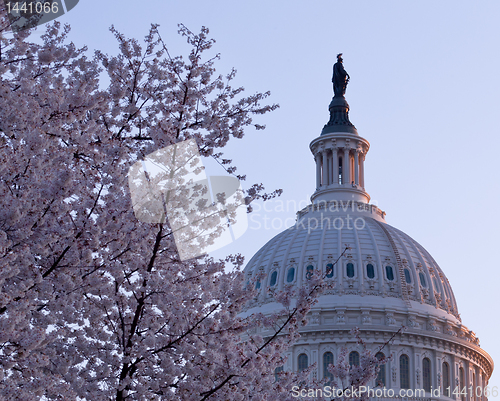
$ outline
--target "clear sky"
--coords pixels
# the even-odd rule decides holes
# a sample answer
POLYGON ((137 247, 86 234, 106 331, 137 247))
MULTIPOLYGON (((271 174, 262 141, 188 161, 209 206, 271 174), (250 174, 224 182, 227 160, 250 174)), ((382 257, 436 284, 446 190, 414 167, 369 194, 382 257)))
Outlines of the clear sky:
MULTIPOLYGON (((280 103, 280 109, 258 120, 268 126, 264 131, 248 130, 245 137, 227 148, 227 153, 248 177, 247 183, 261 182, 270 190, 282 187, 284 193, 280 201, 271 203, 251 216, 250 228, 245 235, 216 255, 239 251, 249 258, 272 237, 291 224, 297 207, 305 206, 315 187, 315 167, 308 145, 317 136, 328 119, 328 105, 332 97, 331 72, 337 53, 344 53, 344 65, 351 78, 345 95, 351 107, 350 118, 362 136, 372 144, 365 163, 365 186, 374 203, 387 213, 387 222, 409 234, 429 251, 446 274, 453 288, 464 324, 479 336, 482 346, 500 366, 500 346, 497 339, 500 327, 500 261, 496 253, 500 237, 500 185, 498 163, 500 106, 500 1, 360 1, 281 1, 271 0, 233 1, 150 0, 141 2, 128 0, 81 0, 75 8, 59 20, 72 26, 71 38, 76 44, 116 54, 116 43, 108 28, 112 25, 129 37, 144 38, 151 23, 158 23, 163 37, 175 54, 186 50, 183 40, 176 34, 178 22, 197 32, 204 24, 216 40, 215 50, 223 56, 217 67, 222 74, 234 66, 238 71, 236 82, 250 93, 271 90, 271 102, 280 103)), ((495 372, 489 384, 500 386, 500 372, 495 372)), ((223 174, 214 167, 210 174, 223 174)))

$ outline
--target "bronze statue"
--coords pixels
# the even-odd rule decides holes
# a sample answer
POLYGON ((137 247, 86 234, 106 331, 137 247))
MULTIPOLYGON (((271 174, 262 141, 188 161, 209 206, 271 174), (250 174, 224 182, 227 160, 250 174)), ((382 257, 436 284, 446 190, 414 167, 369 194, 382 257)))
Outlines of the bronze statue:
POLYGON ((342 53, 337 55, 337 61, 334 65, 333 70, 333 75, 332 79, 334 92, 334 97, 343 97, 345 94, 347 84, 350 78, 348 73, 344 70, 343 64, 342 53))

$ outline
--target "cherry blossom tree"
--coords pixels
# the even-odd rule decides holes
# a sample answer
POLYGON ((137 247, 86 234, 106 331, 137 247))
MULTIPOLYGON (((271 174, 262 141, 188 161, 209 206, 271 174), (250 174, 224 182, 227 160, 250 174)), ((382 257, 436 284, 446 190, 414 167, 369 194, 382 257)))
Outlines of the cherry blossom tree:
MULTIPOLYGON (((244 179, 221 151, 231 138, 242 138, 247 127, 264 128, 251 120, 278 107, 265 104, 268 92, 245 96, 241 87, 232 87, 235 70, 224 76, 215 74, 215 64, 219 56, 211 53, 213 44, 205 27, 196 35, 181 24, 179 32, 191 47, 187 57, 172 56, 154 24, 142 44, 111 29, 119 45, 119 54, 114 56, 98 52, 90 59, 87 50, 68 42, 69 29, 55 23, 47 27, 40 43, 30 43, 28 30, 13 35, 8 32, 8 21, 3 13, 0 24, 0 178, 0 396, 7 400, 61 399, 68 400, 255 400, 294 399, 290 394, 291 383, 306 379, 307 371, 297 375, 286 373, 276 382, 273 369, 282 364, 282 352, 297 338, 299 329, 322 286, 319 277, 295 294, 288 291, 274 295, 286 306, 277 316, 254 315, 244 318, 239 316, 255 293, 251 284, 244 286, 241 255, 231 255, 220 261, 205 256, 184 261, 179 258, 168 221, 147 224, 134 217, 127 177, 130 166, 154 151, 193 138, 203 156, 215 158, 228 173, 244 179), (273 328, 275 334, 265 339, 249 333, 260 325, 273 328)), ((276 196, 280 191, 266 193, 260 183, 246 189, 246 203, 276 196)))

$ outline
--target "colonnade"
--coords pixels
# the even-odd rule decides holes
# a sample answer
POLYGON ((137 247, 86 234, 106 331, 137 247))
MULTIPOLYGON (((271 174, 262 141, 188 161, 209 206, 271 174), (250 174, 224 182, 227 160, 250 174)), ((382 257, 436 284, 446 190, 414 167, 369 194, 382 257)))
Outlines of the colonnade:
POLYGON ((317 188, 334 184, 337 185, 355 185, 364 188, 364 162, 366 153, 359 148, 354 149, 346 148, 333 148, 329 149, 324 149, 316 153, 315 159, 316 163, 316 184, 317 188))
MULTIPOLYGON (((380 380, 386 390, 392 389, 396 395, 403 389, 414 395, 407 398, 412 400, 423 399, 422 395, 418 395, 420 391, 427 390, 424 398, 436 400, 479 401, 488 400, 484 394, 488 381, 487 375, 481 367, 467 358, 460 357, 455 354, 417 347, 412 344, 390 344, 385 346, 381 353, 388 355, 393 354, 394 358, 383 365, 385 367, 379 375, 368 384, 374 390, 377 386, 376 380, 380 380), (423 376, 423 359, 429 359, 430 363, 428 375, 428 382, 432 393, 426 387, 423 376), (407 372, 403 373, 400 359, 402 355, 406 355, 410 363, 406 366, 407 372), (401 374, 408 377, 407 386, 402 386, 401 374), (444 363, 447 363, 447 382, 444 378, 444 363)), ((287 352, 287 362, 283 370, 299 372, 304 366, 299 366, 299 357, 305 357, 302 362, 307 368, 315 362, 316 368, 312 370, 312 378, 328 378, 327 365, 338 360, 342 347, 346 347, 350 352, 360 352, 360 348, 348 343, 333 330, 331 336, 338 341, 331 343, 324 343, 316 339, 306 344, 296 345, 292 351, 287 352), (325 364, 325 353, 332 355, 325 364)), ((378 344, 368 341, 368 347, 374 354, 381 349, 378 344)), ((376 397, 380 400, 390 400, 390 396, 386 398, 376 397)), ((489 394, 492 394, 493 387, 488 387, 489 394)))

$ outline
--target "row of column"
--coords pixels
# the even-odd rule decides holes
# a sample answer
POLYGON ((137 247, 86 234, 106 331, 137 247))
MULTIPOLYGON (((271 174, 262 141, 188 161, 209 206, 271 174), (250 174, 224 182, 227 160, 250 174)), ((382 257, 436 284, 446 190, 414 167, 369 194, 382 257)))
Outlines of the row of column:
POLYGON ((353 155, 349 154, 351 149, 347 148, 337 148, 333 149, 326 149, 321 151, 316 154, 316 184, 317 188, 334 184, 346 184, 350 185, 354 184, 364 188, 364 167, 365 153, 362 153, 361 149, 353 149, 353 155), (342 157, 341 165, 339 162, 342 157))
MULTIPOLYGON (((386 356, 392 353, 400 356, 404 353, 409 359, 414 361, 413 369, 410 362, 406 373, 409 378, 409 387, 401 387, 402 368, 400 359, 396 357, 385 364, 384 374, 382 378, 384 388, 396 390, 402 389, 409 390, 425 389, 422 364, 425 357, 431 361, 430 376, 430 386, 434 393, 439 389, 440 398, 462 401, 481 401, 486 399, 483 392, 487 384, 485 377, 480 368, 468 361, 462 359, 462 364, 470 368, 463 368, 459 362, 448 363, 448 373, 449 383, 445 386, 443 375, 443 362, 448 361, 441 357, 434 359, 433 355, 427 355, 420 350, 414 348, 410 353, 406 347, 389 345, 382 351, 386 356)), ((299 360, 300 355, 306 355, 305 364, 309 366, 316 362, 316 367, 312 372, 312 379, 323 378, 327 377, 323 363, 323 357, 326 352, 334 353, 334 360, 338 358, 339 349, 333 344, 314 343, 294 347, 293 352, 287 352, 287 361, 284 371, 300 371, 299 360)), ((454 355, 449 355, 454 362, 459 359, 454 355)), ((371 387, 376 385, 373 379, 371 387)), ((357 351, 356 347, 353 351, 357 351)))

